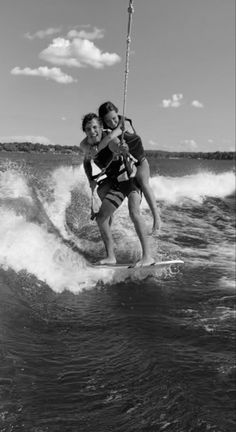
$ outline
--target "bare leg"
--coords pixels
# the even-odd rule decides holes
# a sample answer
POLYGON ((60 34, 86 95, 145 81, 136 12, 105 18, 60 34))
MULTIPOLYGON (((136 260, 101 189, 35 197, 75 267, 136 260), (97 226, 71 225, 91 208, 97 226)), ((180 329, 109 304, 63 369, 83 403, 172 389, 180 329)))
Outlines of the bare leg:
MULTIPOLYGON (((97 189, 97 193, 101 201, 103 202, 104 199, 109 190, 110 190, 111 186, 110 182, 109 181, 105 181, 103 185, 102 183, 97 189)), ((109 219, 109 222, 110 226, 112 225, 113 217, 112 215, 109 219)))
POLYGON ((108 200, 104 199, 96 219, 104 244, 106 250, 107 256, 105 259, 101 260, 100 261, 101 264, 112 264, 116 263, 116 258, 114 252, 114 245, 111 230, 110 221, 113 214, 116 209, 114 205, 108 200))
POLYGON ((147 230, 143 219, 140 212, 140 196, 135 190, 129 194, 128 199, 128 203, 130 216, 141 244, 142 250, 142 259, 135 265, 140 266, 147 266, 153 263, 154 261, 150 253, 147 234, 147 230))
POLYGON ((153 224, 152 233, 155 234, 159 232, 161 227, 161 220, 159 212, 159 210, 156 204, 156 200, 152 189, 149 183, 150 171, 148 162, 145 158, 138 167, 136 177, 139 183, 144 195, 147 202, 149 206, 153 216, 153 224))

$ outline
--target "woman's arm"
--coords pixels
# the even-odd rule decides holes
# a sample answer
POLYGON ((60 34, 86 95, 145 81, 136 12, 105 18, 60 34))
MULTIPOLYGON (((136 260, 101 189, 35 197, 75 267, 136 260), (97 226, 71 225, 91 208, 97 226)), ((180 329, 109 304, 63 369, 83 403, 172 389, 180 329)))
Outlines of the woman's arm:
POLYGON ((109 143, 111 141, 115 138, 116 138, 123 133, 121 129, 119 124, 117 127, 117 128, 112 131, 109 132, 100 142, 97 147, 98 152, 105 148, 109 143))

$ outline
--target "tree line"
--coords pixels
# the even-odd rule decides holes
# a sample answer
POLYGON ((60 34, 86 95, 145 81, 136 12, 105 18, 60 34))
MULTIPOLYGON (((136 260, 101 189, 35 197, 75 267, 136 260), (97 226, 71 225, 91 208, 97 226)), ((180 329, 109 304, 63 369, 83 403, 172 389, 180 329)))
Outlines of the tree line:
POLYGON ((235 156, 236 152, 231 151, 227 151, 205 152, 172 152, 157 150, 146 150, 146 152, 147 156, 157 158, 182 158, 203 159, 208 159, 229 160, 235 160, 235 156))
POLYGON ((50 144, 47 145, 39 143, 23 142, 15 142, 1 143, 0 141, 0 151, 17 152, 23 152, 32 153, 30 152, 46 153, 50 152, 55 153, 63 153, 67 154, 72 153, 80 153, 80 150, 78 146, 65 146, 50 144))
MULTIPOLYGON (((75 154, 81 153, 79 146, 66 146, 50 144, 47 145, 39 143, 23 142, 0 143, 0 151, 13 152, 24 152, 31 153, 29 152, 48 153, 57 153, 66 154, 77 153, 75 154)), ((160 150, 146 150, 147 156, 153 158, 165 159, 170 158, 181 158, 208 159, 231 160, 235 160, 235 156, 236 152, 231 151, 201 152, 172 152, 160 150)))

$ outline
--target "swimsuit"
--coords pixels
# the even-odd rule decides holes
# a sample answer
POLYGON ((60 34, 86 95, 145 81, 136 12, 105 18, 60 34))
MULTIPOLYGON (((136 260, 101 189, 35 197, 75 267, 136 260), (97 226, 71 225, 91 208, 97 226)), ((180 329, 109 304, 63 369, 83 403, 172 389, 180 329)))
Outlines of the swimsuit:
MULTIPOLYGON (((130 154, 137 160, 136 165, 138 167, 141 163, 146 157, 141 138, 140 137, 136 132, 133 126, 132 121, 131 119, 125 118, 126 121, 129 122, 130 126, 132 127, 133 133, 128 131, 124 131, 124 139, 127 144, 128 145, 130 154)), ((118 138, 120 139, 122 136, 121 134, 118 138)), ((120 121, 121 120, 121 116, 119 116, 120 121)))
POLYGON ((131 192, 135 192, 139 193, 141 198, 141 190, 137 181, 134 177, 130 179, 125 181, 119 182, 114 180, 112 181, 109 179, 105 179, 98 188, 98 194, 99 192, 99 188, 104 186, 104 182, 110 182, 110 188, 106 194, 104 198, 105 199, 106 199, 110 202, 117 208, 121 205, 125 198, 128 197, 131 192))
POLYGON ((129 132, 125 132, 124 135, 124 139, 127 144, 128 145, 130 154, 137 160, 136 166, 140 165, 141 163, 145 158, 146 157, 141 138, 135 133, 136 134, 132 134, 129 132))
MULTIPOLYGON (((107 199, 109 201, 117 208, 121 205, 125 198, 132 192, 137 192, 141 195, 141 190, 137 180, 134 178, 128 178, 124 163, 123 157, 117 156, 114 160, 114 154, 107 145, 105 148, 100 151, 94 158, 94 162, 101 170, 105 169, 106 178, 99 181, 98 192, 104 187, 109 188, 108 191, 103 199, 107 199)), ((143 158, 144 152, 141 140, 139 136, 126 132, 125 135, 125 140, 128 144, 130 153, 136 160, 134 165, 138 165, 143 158)))

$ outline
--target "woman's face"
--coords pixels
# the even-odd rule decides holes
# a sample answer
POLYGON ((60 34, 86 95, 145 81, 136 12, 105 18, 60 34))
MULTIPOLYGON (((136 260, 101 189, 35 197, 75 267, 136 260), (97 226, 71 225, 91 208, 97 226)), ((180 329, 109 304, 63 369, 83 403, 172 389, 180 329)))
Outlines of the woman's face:
POLYGON ((118 126, 119 122, 119 118, 118 113, 114 110, 110 111, 104 116, 104 122, 108 128, 112 129, 112 130, 116 128, 118 126))

